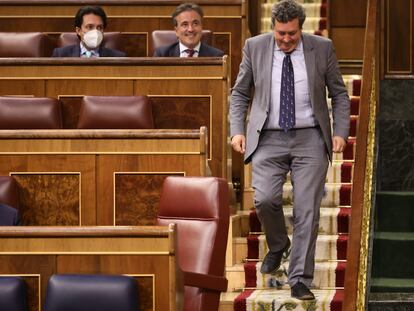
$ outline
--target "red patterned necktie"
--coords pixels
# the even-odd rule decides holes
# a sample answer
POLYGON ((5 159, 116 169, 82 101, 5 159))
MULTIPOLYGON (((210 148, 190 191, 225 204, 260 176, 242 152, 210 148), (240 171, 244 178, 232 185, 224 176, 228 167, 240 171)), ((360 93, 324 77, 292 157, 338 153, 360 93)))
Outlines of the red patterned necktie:
POLYGON ((283 60, 282 69, 281 85, 280 94, 280 106, 279 125, 281 129, 287 131, 295 126, 295 103, 294 80, 294 75, 293 66, 291 61, 290 54, 286 54, 283 60))
POLYGON ((187 53, 187 57, 193 57, 193 56, 195 52, 195 50, 193 49, 186 49, 185 52, 187 53))

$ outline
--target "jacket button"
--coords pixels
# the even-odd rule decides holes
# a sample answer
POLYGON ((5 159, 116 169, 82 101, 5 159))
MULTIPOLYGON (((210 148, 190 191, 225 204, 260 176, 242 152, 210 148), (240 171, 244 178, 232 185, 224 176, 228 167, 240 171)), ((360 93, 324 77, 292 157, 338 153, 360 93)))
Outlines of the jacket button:
POLYGON ((257 132, 259 134, 262 132, 258 129, 257 132))

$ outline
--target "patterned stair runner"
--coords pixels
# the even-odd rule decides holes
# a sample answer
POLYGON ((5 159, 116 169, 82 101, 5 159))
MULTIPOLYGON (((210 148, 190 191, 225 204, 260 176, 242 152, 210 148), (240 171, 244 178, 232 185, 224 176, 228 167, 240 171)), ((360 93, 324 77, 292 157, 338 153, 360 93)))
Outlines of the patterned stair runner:
MULTIPOLYGON (((342 310, 343 292, 346 264, 346 254, 348 238, 348 229, 351 212, 350 203, 352 186, 353 164, 355 149, 355 138, 357 126, 359 104, 360 76, 344 76, 344 81, 351 97, 351 116, 350 121, 351 129, 347 147, 343 154, 339 154, 335 156, 327 174, 324 196, 321 205, 321 212, 318 238, 316 248, 316 256, 315 275, 312 290, 317 298, 313 301, 301 301, 290 297, 290 289, 287 283, 287 273, 289 265, 289 258, 284 258, 281 267, 274 275, 264 275, 260 274, 261 261, 268 250, 265 236, 255 211, 251 210, 248 214, 250 232, 246 238, 247 252, 245 260, 228 270, 229 290, 242 291, 234 297, 233 311, 320 310, 329 310, 338 311, 342 310), (232 277, 237 274, 243 274, 243 277, 232 277)), ((292 234, 292 186, 288 175, 283 194, 285 217, 288 233, 292 234)))

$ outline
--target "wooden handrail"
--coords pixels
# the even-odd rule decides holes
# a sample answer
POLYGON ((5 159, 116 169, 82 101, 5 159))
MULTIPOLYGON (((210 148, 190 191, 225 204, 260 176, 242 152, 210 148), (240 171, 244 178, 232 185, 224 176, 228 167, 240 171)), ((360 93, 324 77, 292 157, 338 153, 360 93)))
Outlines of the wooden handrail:
POLYGON ((368 0, 367 7, 367 18, 364 45, 361 94, 360 100, 358 130, 356 141, 356 151, 351 204, 352 214, 350 225, 350 230, 347 253, 347 263, 345 279, 345 294, 343 306, 343 310, 349 311, 358 310, 365 310, 366 278, 366 265, 368 254, 368 241, 370 205, 372 181, 373 149, 375 134, 375 114, 377 102, 378 68, 378 49, 379 11, 379 0, 368 0))

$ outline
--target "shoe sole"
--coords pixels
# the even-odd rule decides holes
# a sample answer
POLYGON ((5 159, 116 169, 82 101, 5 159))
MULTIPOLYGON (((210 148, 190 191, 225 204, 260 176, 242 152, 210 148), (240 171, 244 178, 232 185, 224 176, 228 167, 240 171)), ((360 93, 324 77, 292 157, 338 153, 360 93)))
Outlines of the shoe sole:
MULTIPOLYGON (((290 255, 291 244, 290 239, 288 245, 283 251, 282 256, 282 263, 287 261, 287 259, 290 255)), ((263 272, 261 268, 260 270, 260 273, 263 274, 274 274, 280 269, 281 265, 278 266, 278 267, 273 270, 269 272, 263 272)))
POLYGON ((299 300, 315 300, 315 297, 313 296, 305 296, 299 297, 291 295, 291 297, 299 300))

